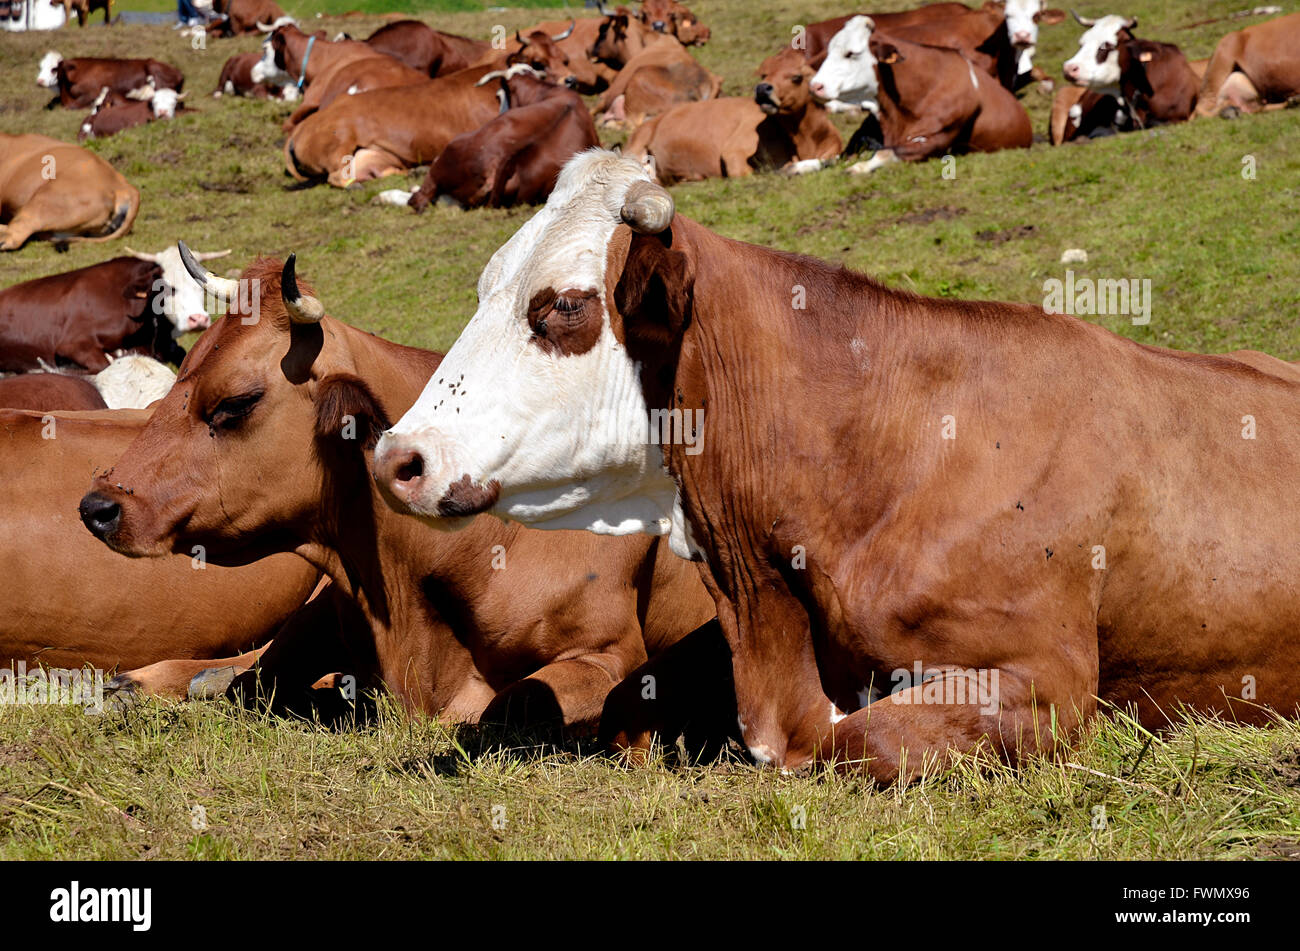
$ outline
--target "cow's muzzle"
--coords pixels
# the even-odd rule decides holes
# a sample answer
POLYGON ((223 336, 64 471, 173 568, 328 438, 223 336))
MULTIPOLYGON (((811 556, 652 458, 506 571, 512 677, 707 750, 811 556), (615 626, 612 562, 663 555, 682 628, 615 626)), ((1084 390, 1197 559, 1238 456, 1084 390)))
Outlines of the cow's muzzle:
POLYGON ((400 513, 430 519, 454 519, 470 517, 490 510, 499 499, 500 485, 495 479, 485 485, 477 483, 466 473, 458 479, 450 479, 440 471, 444 468, 426 459, 420 449, 399 438, 385 435, 377 447, 374 458, 374 478, 380 493, 391 508, 400 513))
POLYGON ((79 512, 82 522, 97 538, 107 543, 116 533, 120 525, 122 513, 120 505, 115 501, 96 491, 91 491, 84 496, 79 505, 79 512))

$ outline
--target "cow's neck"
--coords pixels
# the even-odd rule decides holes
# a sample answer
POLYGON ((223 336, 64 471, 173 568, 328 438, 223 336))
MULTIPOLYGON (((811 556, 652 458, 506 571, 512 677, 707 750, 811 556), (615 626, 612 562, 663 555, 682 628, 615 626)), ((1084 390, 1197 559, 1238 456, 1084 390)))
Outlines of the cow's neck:
MULTIPOLYGON (((504 573, 490 570, 494 546, 506 551, 520 527, 483 516, 463 531, 452 533, 432 529, 413 518, 395 513, 380 497, 373 481, 370 453, 355 458, 356 468, 323 474, 322 515, 306 531, 308 542, 299 553, 318 566, 363 613, 374 634, 376 653, 387 683, 415 705, 431 713, 455 708, 461 697, 469 708, 481 700, 487 679, 476 668, 468 648, 493 621, 478 616, 473 606, 483 603, 487 587, 504 573)), ((400 418, 414 403, 440 361, 440 355, 395 344, 333 322, 327 329, 344 338, 348 360, 337 369, 367 381, 391 421, 400 418)))
POLYGON ((802 159, 815 157, 820 148, 836 131, 824 108, 807 103, 799 109, 784 113, 778 113, 777 117, 786 132, 794 142, 797 156, 802 159))

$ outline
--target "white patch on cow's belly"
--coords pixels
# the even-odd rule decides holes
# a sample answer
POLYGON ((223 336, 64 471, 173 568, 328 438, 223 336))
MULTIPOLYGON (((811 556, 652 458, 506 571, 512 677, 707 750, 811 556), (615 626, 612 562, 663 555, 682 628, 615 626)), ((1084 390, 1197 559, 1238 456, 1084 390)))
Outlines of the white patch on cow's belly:
POLYGON ((1071 122, 1077 123, 1081 120, 1082 114, 1082 107, 1078 104, 1071 106, 1068 112, 1068 116, 1071 122))

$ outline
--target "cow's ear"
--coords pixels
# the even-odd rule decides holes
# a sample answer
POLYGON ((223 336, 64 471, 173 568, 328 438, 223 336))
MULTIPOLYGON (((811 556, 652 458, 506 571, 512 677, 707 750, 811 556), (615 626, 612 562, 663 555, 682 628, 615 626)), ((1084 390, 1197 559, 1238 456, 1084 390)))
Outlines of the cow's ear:
POLYGON ((893 44, 886 42, 882 42, 877 45, 876 59, 881 63, 887 65, 893 65, 898 63, 905 62, 905 58, 893 44))
POLYGON ((679 334, 689 321, 693 299, 694 271, 686 254, 672 249, 672 227, 659 234, 649 235, 633 235, 625 262, 614 291, 614 303, 622 317, 625 335, 665 343, 679 334))
POLYGON ((390 422, 380 402, 363 380, 350 374, 333 374, 322 379, 318 382, 314 402, 316 410, 315 434, 319 444, 341 450, 357 447, 364 449, 372 448, 379 434, 390 427, 390 422))
POLYGON ((1065 11, 1053 8, 1043 10, 1035 15, 1035 21, 1044 25, 1057 25, 1064 21, 1066 16, 1065 11))

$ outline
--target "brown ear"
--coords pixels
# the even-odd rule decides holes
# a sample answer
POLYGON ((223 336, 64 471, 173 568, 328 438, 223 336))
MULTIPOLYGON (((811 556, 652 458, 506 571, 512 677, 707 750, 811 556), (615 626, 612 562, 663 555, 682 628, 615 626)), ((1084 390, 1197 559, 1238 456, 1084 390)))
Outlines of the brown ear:
POLYGON ((1065 11, 1053 8, 1040 11, 1035 17, 1035 21, 1044 25, 1055 25, 1064 21, 1066 16, 1065 11))
POLYGON ((887 65, 891 65, 905 61, 905 59, 897 48, 892 43, 884 42, 876 44, 876 57, 879 63, 887 65))
POLYGON ((350 447, 365 449, 372 448, 379 435, 391 425, 382 405, 364 381, 350 374, 337 374, 326 377, 319 382, 315 398, 316 415, 315 432, 319 444, 332 446, 335 450, 350 447))
POLYGON ((656 338, 665 342, 680 332, 689 320, 693 295, 693 271, 685 254, 671 249, 672 231, 670 227, 661 233, 653 235, 634 235, 614 293, 615 304, 623 318, 625 332, 630 336, 656 338))

